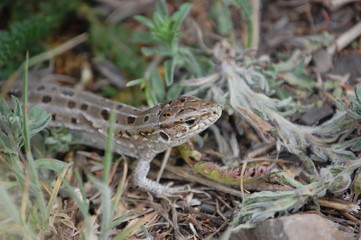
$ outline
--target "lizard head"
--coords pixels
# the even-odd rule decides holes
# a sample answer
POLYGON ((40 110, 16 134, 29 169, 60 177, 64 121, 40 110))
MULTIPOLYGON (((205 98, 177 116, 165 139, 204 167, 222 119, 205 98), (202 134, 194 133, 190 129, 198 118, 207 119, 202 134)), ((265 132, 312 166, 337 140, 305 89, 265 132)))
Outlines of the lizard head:
POLYGON ((190 96, 183 96, 179 98, 160 105, 159 119, 160 133, 159 131, 161 141, 169 146, 169 147, 176 146, 184 142, 188 139, 201 132, 216 122, 221 115, 222 109, 220 105, 190 96))

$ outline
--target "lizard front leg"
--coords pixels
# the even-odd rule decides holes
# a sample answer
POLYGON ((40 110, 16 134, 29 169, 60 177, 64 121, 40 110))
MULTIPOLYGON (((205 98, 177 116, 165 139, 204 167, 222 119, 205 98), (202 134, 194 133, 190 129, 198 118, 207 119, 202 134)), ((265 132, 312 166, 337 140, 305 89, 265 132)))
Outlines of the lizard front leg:
POLYGON ((145 153, 141 154, 140 154, 135 170, 134 169, 133 181, 138 187, 144 191, 147 191, 153 194, 158 197, 165 198, 175 196, 181 193, 187 192, 185 191, 187 190, 183 187, 168 187, 170 186, 160 184, 154 181, 147 178, 150 168, 150 163, 153 159, 155 155, 156 154, 150 154, 145 153))

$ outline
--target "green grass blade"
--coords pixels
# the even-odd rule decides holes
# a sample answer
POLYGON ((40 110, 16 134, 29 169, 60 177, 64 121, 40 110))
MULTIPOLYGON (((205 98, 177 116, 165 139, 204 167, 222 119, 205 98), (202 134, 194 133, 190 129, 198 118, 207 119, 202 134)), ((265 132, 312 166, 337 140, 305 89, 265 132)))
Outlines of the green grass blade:
POLYGON ((81 213, 83 214, 85 225, 86 223, 85 232, 85 239, 97 239, 96 237, 95 230, 92 217, 89 213, 89 203, 87 199, 82 196, 81 197, 74 187, 73 187, 64 179, 63 178, 63 183, 67 188, 70 194, 77 204, 81 213))
POLYGON ((28 162, 29 171, 30 175, 30 181, 35 185, 36 191, 34 192, 36 200, 41 216, 41 225, 44 229, 45 224, 48 220, 48 213, 44 197, 42 193, 41 186, 39 182, 39 178, 30 147, 30 138, 28 120, 27 100, 28 98, 28 71, 29 57, 27 52, 26 58, 24 74, 23 93, 23 114, 24 112, 23 121, 23 132, 24 144, 26 155, 28 162))
POLYGON ((109 180, 110 171, 112 163, 113 149, 114 130, 115 126, 115 115, 114 108, 111 112, 109 120, 109 126, 107 132, 108 134, 106 144, 105 155, 104 159, 103 176, 103 182, 106 184, 108 184, 109 180))
POLYGON ((109 236, 112 224, 113 213, 112 202, 111 203, 112 192, 110 188, 107 183, 102 182, 98 180, 91 174, 87 173, 87 176, 90 181, 98 188, 101 193, 101 209, 102 215, 101 228, 101 232, 99 238, 100 240, 104 240, 109 239, 109 236))

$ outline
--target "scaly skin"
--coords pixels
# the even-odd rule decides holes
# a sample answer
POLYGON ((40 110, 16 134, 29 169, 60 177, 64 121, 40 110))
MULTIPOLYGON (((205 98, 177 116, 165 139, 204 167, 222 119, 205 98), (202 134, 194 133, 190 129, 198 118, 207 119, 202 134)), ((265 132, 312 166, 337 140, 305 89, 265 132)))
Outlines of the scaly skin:
MULTIPOLYGON (((148 191, 159 197, 168 197, 176 194, 183 189, 164 186, 147 178, 150 163, 156 155, 170 147, 178 146, 190 138, 204 130, 214 123, 221 116, 222 108, 217 104, 189 96, 183 96, 179 98, 145 110, 139 109, 100 97, 88 92, 81 91, 49 83, 29 83, 29 106, 40 105, 52 115, 50 126, 57 127, 64 126, 72 130, 79 132, 89 145, 104 150, 109 116, 113 106, 116 114, 114 152, 138 158, 138 162, 134 172, 133 182, 144 191, 148 191)), ((21 85, 17 84, 11 88, 8 95, 22 96, 21 85)))

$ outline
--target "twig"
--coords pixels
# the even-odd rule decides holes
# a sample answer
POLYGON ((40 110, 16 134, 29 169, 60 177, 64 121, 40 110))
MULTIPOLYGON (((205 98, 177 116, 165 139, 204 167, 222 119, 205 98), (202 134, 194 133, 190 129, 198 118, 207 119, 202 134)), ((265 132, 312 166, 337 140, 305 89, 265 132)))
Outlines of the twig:
POLYGON ((266 153, 272 149, 277 145, 273 143, 270 144, 268 144, 259 148, 255 149, 254 150, 247 153, 244 158, 254 158, 258 156, 262 155, 266 153))
POLYGON ((340 211, 349 212, 358 212, 360 207, 356 204, 351 203, 347 202, 342 203, 333 201, 330 201, 326 199, 318 198, 320 199, 317 199, 318 202, 321 206, 335 209, 340 211))
POLYGON ((190 79, 181 83, 182 86, 199 86, 203 85, 207 83, 212 83, 219 79, 220 75, 217 73, 204 77, 197 78, 193 79, 190 79))
POLYGON ((162 175, 167 164, 168 163, 171 151, 171 148, 170 148, 166 150, 162 161, 162 164, 158 173, 158 175, 156 181, 157 182, 159 182, 161 177, 162 177, 162 175))
POLYGON ((329 54, 334 55, 336 52, 337 51, 339 52, 354 40, 361 35, 361 22, 360 22, 354 26, 346 32, 338 37, 333 45, 330 46, 327 50, 329 54))

